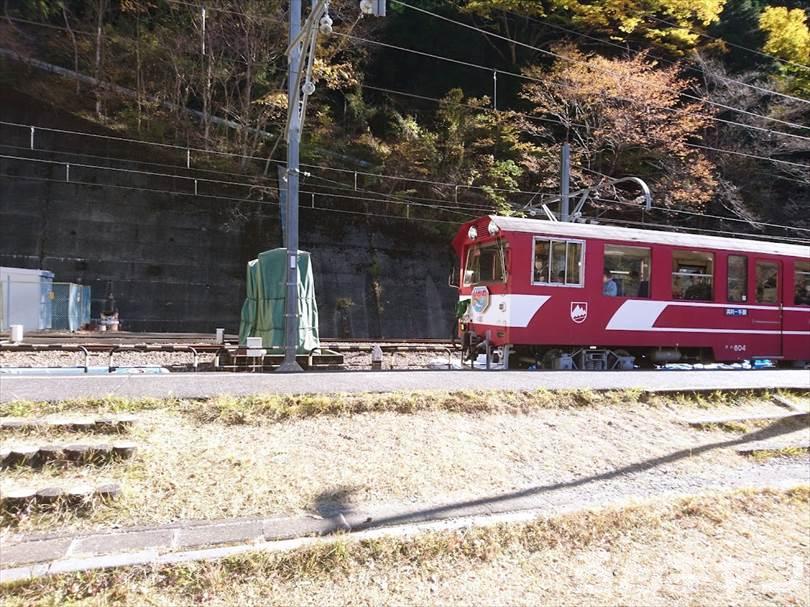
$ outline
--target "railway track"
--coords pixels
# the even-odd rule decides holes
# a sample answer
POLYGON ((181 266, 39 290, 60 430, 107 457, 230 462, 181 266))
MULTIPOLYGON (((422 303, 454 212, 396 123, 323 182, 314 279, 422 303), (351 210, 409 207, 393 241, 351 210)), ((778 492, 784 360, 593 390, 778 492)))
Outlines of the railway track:
MULTIPOLYGON (((238 335, 226 335, 223 344, 216 343, 212 334, 194 333, 130 333, 126 332, 62 333, 48 333, 27 333, 24 342, 18 344, 10 343, 7 335, 0 335, 0 352, 30 352, 55 350, 105 352, 111 349, 142 352, 157 351, 169 352, 184 351, 193 348, 201 352, 215 352, 225 347, 232 347, 238 345, 238 335)), ((378 344, 384 351, 407 350, 413 349, 419 351, 443 350, 453 345, 449 339, 425 338, 322 338, 321 342, 324 348, 340 351, 365 351, 378 344)))
MULTIPOLYGON (((6 367, 4 374, 30 373, 37 368, 44 369, 84 367, 100 373, 104 366, 111 372, 117 368, 164 367, 174 371, 221 370, 250 371, 270 371, 280 363, 281 355, 271 352, 261 358, 249 357, 239 346, 237 336, 227 335, 223 343, 217 343, 211 334, 162 334, 117 332, 113 333, 71 334, 67 333, 32 333, 21 343, 0 342, 0 369, 6 367)), ((456 350, 448 340, 432 339, 405 339, 401 340, 355 338, 351 339, 326 339, 321 341, 322 350, 299 356, 299 363, 306 368, 355 370, 372 367, 370 357, 373 348, 378 347, 384 354, 384 368, 424 368, 431 358, 446 357, 449 367, 457 356, 456 350)))

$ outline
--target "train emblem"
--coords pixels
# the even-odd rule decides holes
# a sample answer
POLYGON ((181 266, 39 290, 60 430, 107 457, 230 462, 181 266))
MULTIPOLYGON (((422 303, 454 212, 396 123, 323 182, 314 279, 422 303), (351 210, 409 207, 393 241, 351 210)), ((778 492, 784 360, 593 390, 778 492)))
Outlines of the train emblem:
POLYGON ((578 324, 582 323, 586 320, 588 313, 588 302, 571 302, 570 307, 570 316, 572 321, 578 324))
POLYGON ((483 313, 488 308, 490 301, 490 296, 488 288, 485 286, 478 286, 473 289, 471 293, 471 306, 473 311, 478 314, 483 313))

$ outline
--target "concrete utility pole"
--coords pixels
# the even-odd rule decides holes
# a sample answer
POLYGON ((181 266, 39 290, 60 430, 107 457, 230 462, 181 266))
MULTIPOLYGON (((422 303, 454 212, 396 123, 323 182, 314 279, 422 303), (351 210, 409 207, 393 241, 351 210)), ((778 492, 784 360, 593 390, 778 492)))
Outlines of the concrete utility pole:
POLYGON ((561 202, 560 221, 565 222, 570 221, 570 199, 569 195, 570 179, 570 144, 566 142, 562 145, 561 156, 561 202))
MULTIPOLYGON (((283 372, 293 372, 302 371, 296 360, 299 332, 298 295, 298 221, 299 199, 299 148, 308 97, 314 93, 315 87, 312 77, 318 33, 331 35, 333 22, 328 13, 328 0, 312 0, 312 9, 303 27, 301 21, 301 0, 289 0, 288 86, 288 116, 286 130, 287 148, 286 189, 287 193, 285 214, 286 220, 283 224, 285 238, 286 260, 285 351, 284 361, 276 371, 283 372)), ((360 9, 363 15, 385 16, 387 0, 361 0, 360 9)))
POLYGON ((300 45, 293 42, 298 38, 301 28, 301 0, 289 0, 289 40, 291 46, 288 57, 288 109, 290 117, 287 139, 287 183, 285 241, 287 255, 286 274, 285 339, 285 359, 276 371, 283 372, 294 372, 303 371, 296 361, 299 327, 298 304, 298 247, 299 153, 301 126, 301 117, 298 109, 300 73, 303 68, 300 45))

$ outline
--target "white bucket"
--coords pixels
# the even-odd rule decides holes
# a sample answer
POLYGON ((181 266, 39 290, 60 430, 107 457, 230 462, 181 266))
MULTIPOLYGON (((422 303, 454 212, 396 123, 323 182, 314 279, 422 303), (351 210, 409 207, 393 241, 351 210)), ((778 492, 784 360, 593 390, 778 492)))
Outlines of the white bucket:
POLYGON ((11 342, 16 343, 21 343, 23 340, 24 327, 20 324, 10 325, 10 336, 11 342))

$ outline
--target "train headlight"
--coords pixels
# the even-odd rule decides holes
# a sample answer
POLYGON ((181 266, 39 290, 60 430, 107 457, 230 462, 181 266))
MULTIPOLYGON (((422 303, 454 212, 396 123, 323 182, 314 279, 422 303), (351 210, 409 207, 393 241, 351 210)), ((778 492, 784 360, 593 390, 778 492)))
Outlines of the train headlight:
POLYGON ((471 226, 468 231, 468 237, 471 241, 476 239, 478 235, 477 230, 474 226, 471 226))
POLYGON ((490 236, 495 236, 499 231, 499 227, 492 221, 491 221, 488 226, 488 232, 490 236))

